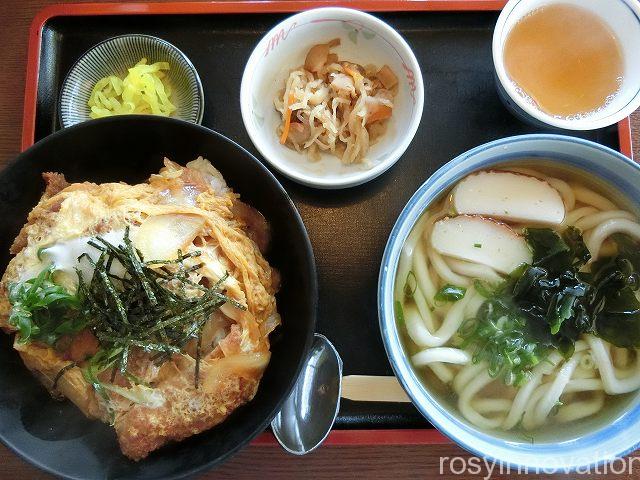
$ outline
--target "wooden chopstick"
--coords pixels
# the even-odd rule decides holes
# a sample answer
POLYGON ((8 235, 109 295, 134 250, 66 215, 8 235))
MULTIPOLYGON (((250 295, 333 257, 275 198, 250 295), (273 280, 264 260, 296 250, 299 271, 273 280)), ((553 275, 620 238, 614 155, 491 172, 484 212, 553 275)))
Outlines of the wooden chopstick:
POLYGON ((376 402, 400 402, 405 403, 411 401, 398 381, 395 376, 378 376, 356 375, 349 375, 342 378, 342 398, 355 401, 376 402))

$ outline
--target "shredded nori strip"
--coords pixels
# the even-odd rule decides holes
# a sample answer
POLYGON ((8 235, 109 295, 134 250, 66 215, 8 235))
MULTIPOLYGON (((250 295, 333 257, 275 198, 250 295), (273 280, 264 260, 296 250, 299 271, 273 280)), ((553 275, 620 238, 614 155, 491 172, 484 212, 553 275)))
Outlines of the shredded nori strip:
POLYGON ((149 301, 154 307, 158 303, 155 295, 143 270, 143 265, 138 257, 137 251, 133 248, 132 243, 129 237, 129 227, 126 226, 124 238, 125 250, 130 260, 133 267, 133 271, 138 278, 143 288, 149 299, 149 301))
POLYGON ((124 234, 123 245, 115 246, 100 236, 87 243, 100 251, 100 257, 95 261, 87 254, 82 255, 94 268, 93 276, 89 282, 84 279, 80 270, 76 270, 79 278, 78 295, 81 300, 83 313, 91 320, 89 325, 100 344, 101 350, 88 361, 90 370, 87 374, 96 386, 96 375, 110 368, 113 382, 118 371, 129 380, 136 378, 128 369, 128 359, 133 347, 148 352, 157 352, 150 358, 157 363, 162 363, 183 349, 190 340, 197 340, 194 386, 198 389, 201 354, 202 328, 213 312, 225 303, 229 303, 240 309, 247 309, 243 305, 226 295, 223 289, 223 283, 228 277, 227 273, 210 288, 192 281, 188 275, 200 269, 204 264, 185 265, 184 261, 201 255, 200 251, 184 253, 180 250, 176 259, 145 261, 141 253, 133 247, 127 227, 124 234), (116 266, 123 268, 125 273, 115 274, 111 269, 116 266), (194 289, 202 295, 193 295, 194 289))
POLYGON ((202 332, 201 327, 198 332, 197 342, 196 349, 196 353, 195 376, 195 389, 197 390, 199 387, 199 374, 201 355, 202 332))
POLYGON ((59 370, 54 379, 53 386, 52 384, 52 389, 54 392, 57 388, 58 383, 64 374, 72 368, 78 365, 77 364, 76 362, 71 362, 59 370))

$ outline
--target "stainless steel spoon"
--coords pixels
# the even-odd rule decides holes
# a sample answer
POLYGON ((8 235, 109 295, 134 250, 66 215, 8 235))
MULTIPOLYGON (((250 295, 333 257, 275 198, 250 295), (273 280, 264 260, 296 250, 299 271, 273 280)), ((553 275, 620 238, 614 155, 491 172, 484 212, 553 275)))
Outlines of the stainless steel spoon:
POLYGON ((303 455, 312 451, 320 445, 328 435, 334 423, 339 410, 341 393, 342 367, 342 361, 336 349, 327 338, 320 334, 316 334, 308 356, 307 362, 300 375, 293 390, 272 422, 271 427, 276 438, 283 448, 290 453, 297 455, 303 455))

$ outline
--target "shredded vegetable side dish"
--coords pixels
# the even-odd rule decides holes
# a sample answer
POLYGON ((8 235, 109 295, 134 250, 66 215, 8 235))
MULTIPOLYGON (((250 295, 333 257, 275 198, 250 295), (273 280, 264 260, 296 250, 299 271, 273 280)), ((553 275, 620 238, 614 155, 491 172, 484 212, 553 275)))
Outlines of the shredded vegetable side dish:
POLYGON ((274 100, 275 108, 283 116, 277 132, 281 143, 300 152, 306 152, 311 160, 318 161, 322 152, 330 153, 341 159, 344 164, 364 163, 369 149, 385 132, 394 107, 393 101, 398 89, 398 78, 386 64, 380 68, 373 65, 364 66, 341 60, 330 49, 341 44, 338 38, 327 43, 315 45, 308 52, 304 64, 290 73, 286 81, 285 87, 274 100))
POLYGON ((176 109, 175 105, 170 101, 171 89, 167 81, 165 72, 169 70, 170 66, 168 62, 158 62, 148 65, 146 58, 142 58, 134 67, 128 69, 128 73, 123 80, 114 75, 100 79, 94 87, 88 103, 91 110, 90 116, 94 119, 115 115, 130 114, 150 114, 164 116, 170 116, 176 109))

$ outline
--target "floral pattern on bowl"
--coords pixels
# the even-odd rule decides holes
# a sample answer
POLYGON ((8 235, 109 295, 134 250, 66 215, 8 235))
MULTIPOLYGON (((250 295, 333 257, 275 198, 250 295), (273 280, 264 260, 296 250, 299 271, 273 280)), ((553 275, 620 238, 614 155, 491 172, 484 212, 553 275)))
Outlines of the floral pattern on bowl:
POLYGON ((401 36, 387 24, 369 14, 347 8, 321 8, 303 12, 286 19, 265 35, 256 47, 246 66, 241 87, 241 109, 245 126, 255 146, 270 164, 282 173, 300 183, 321 188, 342 188, 360 184, 377 177, 393 165, 407 148, 416 132, 422 116, 424 96, 421 72, 414 54, 401 36), (399 91, 394 100, 394 111, 384 136, 370 148, 367 158, 368 162, 363 164, 343 165, 339 158, 323 153, 321 160, 312 163, 307 156, 279 144, 276 131, 281 119, 273 104, 290 71, 303 63, 309 47, 339 37, 342 43, 333 50, 340 58, 362 64, 389 65, 400 79, 399 91))

